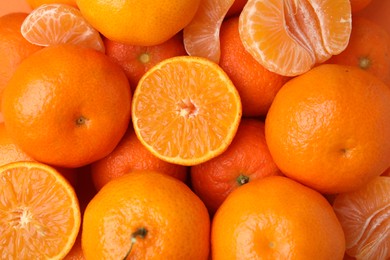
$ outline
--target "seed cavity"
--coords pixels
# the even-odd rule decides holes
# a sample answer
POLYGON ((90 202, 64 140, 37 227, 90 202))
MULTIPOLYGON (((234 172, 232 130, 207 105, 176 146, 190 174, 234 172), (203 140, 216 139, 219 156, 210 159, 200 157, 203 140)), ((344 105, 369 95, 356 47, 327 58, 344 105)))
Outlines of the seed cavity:
POLYGON ((181 116, 187 118, 195 117, 198 113, 198 108, 190 98, 188 98, 181 100, 177 105, 176 112, 181 116))

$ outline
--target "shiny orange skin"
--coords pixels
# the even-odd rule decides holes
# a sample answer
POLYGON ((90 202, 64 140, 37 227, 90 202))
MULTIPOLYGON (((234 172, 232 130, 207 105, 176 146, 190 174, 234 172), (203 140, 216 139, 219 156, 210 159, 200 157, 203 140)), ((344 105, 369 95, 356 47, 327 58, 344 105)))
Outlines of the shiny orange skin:
POLYGON ((145 0, 141 1, 129 0, 115 0, 107 1, 85 0, 76 0, 77 5, 87 21, 107 38, 111 40, 128 44, 135 45, 150 46, 160 44, 166 41, 182 30, 186 26, 188 25, 194 16, 200 4, 201 0, 172 0, 168 1, 162 0, 145 0))
MULTIPOLYGON (((13 140, 10 136, 5 127, 5 123, 0 123, 0 165, 4 165, 9 163, 21 161, 27 161, 31 162, 36 161, 24 152, 13 140)), ((77 170, 69 168, 55 167, 57 171, 59 171, 70 183, 74 188, 77 183, 77 170)))
POLYGON ((57 3, 71 5, 77 7, 76 0, 24 0, 34 9, 40 6, 40 5, 47 4, 52 4, 57 3))
POLYGON ((3 94, 2 110, 6 127, 14 141, 29 155, 38 161, 53 165, 72 168, 80 167, 107 156, 119 142, 126 130, 130 121, 131 99, 131 91, 126 77, 121 67, 112 61, 105 55, 97 51, 72 45, 59 45, 44 48, 25 59, 15 72, 3 94))
POLYGON ((380 175, 382 176, 386 176, 390 177, 390 168, 389 168, 380 175))
POLYGON ((150 171, 129 173, 113 180, 104 186, 91 201, 84 212, 82 238, 82 248, 86 259, 123 259, 130 250, 128 259, 149 259, 157 257, 161 259, 192 259, 196 260, 207 259, 209 252, 210 219, 206 208, 201 200, 182 182, 168 175, 150 171), (135 240, 131 250, 131 239, 135 240))
POLYGON ((19 64, 27 57, 33 53, 41 49, 42 47, 29 43, 28 41, 24 39, 20 31, 21 24, 27 16, 27 13, 17 12, 19 13, 10 13, 0 17, 0 58, 0 98, 5 87, 19 64))
POLYGON ((211 239, 212 247, 212 259, 216 260, 223 259, 342 259, 345 248, 345 240, 342 228, 331 206, 321 194, 288 178, 280 176, 270 176, 249 183, 237 189, 230 194, 218 210, 213 219, 211 239))
POLYGON ((270 71, 265 68, 252 57, 245 49, 240 38, 238 27, 239 17, 233 17, 226 20, 222 23, 220 31, 221 53, 219 64, 228 75, 239 92, 242 102, 243 116, 264 116, 267 112, 276 94, 283 85, 289 78, 270 71))
POLYGON ((210 213, 214 214, 219 207, 230 193, 234 190, 247 183, 257 179, 275 175, 280 175, 281 173, 274 162, 272 158, 265 140, 264 125, 262 121, 255 119, 242 119, 236 134, 232 142, 224 153, 204 163, 197 165, 191 167, 191 185, 195 192, 204 202, 208 208, 210 213))
POLYGON ((389 17, 390 9, 390 3, 389 1, 379 0, 372 0, 372 2, 365 8, 359 12, 354 14, 355 17, 360 16, 367 18, 381 26, 389 33, 390 33, 390 15, 389 17))
POLYGON ((124 70, 129 80, 131 88, 134 91, 140 79, 148 70, 159 62, 170 57, 187 55, 185 50, 181 33, 179 33, 161 44, 150 46, 131 45, 110 40, 105 37, 104 42, 107 55, 120 65, 124 70))
POLYGON ((330 194, 350 191, 360 187, 386 170, 390 165, 390 96, 390 88, 375 76, 356 67, 329 64, 325 64, 315 68, 305 74, 291 80, 283 86, 276 96, 267 115, 265 126, 266 140, 272 156, 276 164, 285 175, 321 192, 330 194))
POLYGON ((353 19, 352 26, 353 26, 349 43, 346 49, 340 54, 332 57, 328 62, 333 63, 354 66, 358 67, 373 74, 390 86, 390 34, 382 27, 369 19, 357 16, 353 19))
POLYGON ((156 171, 170 175, 182 181, 185 181, 187 176, 187 167, 166 162, 156 157, 144 147, 137 137, 132 127, 129 127, 126 133, 113 151, 106 157, 91 164, 91 172, 94 185, 98 191, 111 180, 135 170, 147 170, 156 171))
POLYGON ((356 13, 363 10, 370 5, 373 0, 350 0, 351 4, 351 9, 352 13, 356 13))

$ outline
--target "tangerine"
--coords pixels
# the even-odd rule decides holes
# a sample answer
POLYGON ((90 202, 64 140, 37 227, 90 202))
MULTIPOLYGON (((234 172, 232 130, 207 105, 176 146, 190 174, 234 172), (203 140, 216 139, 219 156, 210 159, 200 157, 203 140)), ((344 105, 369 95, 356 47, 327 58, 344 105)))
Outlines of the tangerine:
POLYGON ((246 50, 262 65, 269 70, 282 75, 289 76, 296 76, 308 71, 316 65, 325 61, 333 55, 338 54, 345 49, 348 43, 351 32, 351 22, 352 18, 350 0, 331 1, 313 0, 309 1, 285 0, 248 0, 240 15, 239 28, 240 36, 244 45, 246 50))
POLYGON ((205 58, 190 56, 179 56, 163 60, 143 75, 135 91, 132 103, 132 119, 135 132, 140 141, 152 154, 161 159, 171 163, 189 166, 204 162, 220 154, 225 151, 233 139, 238 127, 241 117, 242 110, 240 97, 232 82, 220 66, 205 58))
POLYGON ((159 172, 170 175, 182 181, 186 181, 187 171, 187 167, 175 164, 169 163, 158 158, 147 150, 138 139, 132 127, 129 128, 115 149, 106 157, 91 164, 91 172, 94 185, 98 191, 111 180, 135 170, 150 170, 159 172))
POLYGON ((283 86, 277 94, 266 117, 265 126, 266 140, 272 156, 276 164, 285 175, 319 191, 325 193, 340 193, 357 189, 386 170, 390 165, 390 96, 390 88, 373 75, 356 67, 331 64, 325 64, 317 67, 304 74, 292 79, 283 86))
POLYGON ((0 17, 0 39, 1 37, 0 46, 0 97, 2 96, 2 92, 21 61, 33 53, 41 49, 42 47, 32 44, 24 39, 20 31, 21 26, 24 20, 28 14, 19 12, 20 13, 10 13, 6 15, 0 17))
POLYGON ((182 182, 168 175, 150 171, 137 171, 122 176, 111 181, 104 186, 89 203, 84 214, 83 222, 82 247, 86 259, 150 259, 154 258, 167 259, 192 259, 196 260, 207 259, 209 252, 210 219, 206 208, 201 200, 182 182))
POLYGON ((211 214, 214 214, 219 207, 230 193, 234 190, 254 180, 265 177, 281 174, 272 158, 265 140, 264 126, 264 122, 254 119, 242 119, 236 134, 232 142, 224 153, 206 162, 191 167, 191 186, 195 192, 203 201, 211 214))
POLYGON ((341 53, 332 57, 328 62, 332 63, 356 66, 373 74, 382 80, 387 84, 390 85, 390 35, 384 28, 366 18, 356 16, 353 21, 353 26, 349 43, 346 49, 341 53))
POLYGON ((225 17, 235 0, 202 0, 198 10, 194 17, 188 25, 184 27, 183 34, 184 45, 186 50, 189 55, 203 57, 208 59, 216 63, 219 63, 220 55, 220 44, 219 35, 220 27, 225 17))
POLYGON ((375 178, 357 190, 350 192, 338 194, 335 199, 333 205, 334 210, 343 228, 346 239, 346 250, 347 254, 358 259, 390 259, 390 234, 388 231, 390 228, 390 178, 382 176, 375 178))
POLYGON ((106 54, 116 62, 121 65, 127 76, 133 91, 134 91, 141 77, 151 68, 159 62, 168 58, 186 55, 182 38, 182 34, 179 33, 161 44, 150 46, 131 45, 110 40, 106 38, 104 40, 106 50, 106 54))
POLYGON ((229 77, 238 91, 242 102, 242 112, 244 117, 265 116, 276 94, 283 85, 289 78, 270 71, 255 60, 245 49, 240 38, 238 29, 239 17, 233 17, 226 20, 222 23, 220 31, 221 53, 219 64, 229 77))
POLYGON ((345 240, 343 230, 331 206, 325 198, 318 192, 286 177, 276 176, 271 176, 253 181, 233 191, 226 199, 213 217, 211 238, 212 248, 212 259, 216 260, 223 259, 342 259, 345 251, 345 240))
POLYGON ((84 18, 78 9, 75 7, 64 4, 44 4, 33 10, 25 19, 21 27, 21 32, 24 38, 35 45, 44 46, 63 44, 74 44, 91 48, 104 52, 105 48, 102 40, 98 31, 89 24, 84 18))
POLYGON ((93 0, 76 0, 78 6, 81 12, 88 22, 107 38, 111 40, 133 45, 140 45, 147 46, 160 44, 166 41, 182 30, 193 18, 200 4, 201 0, 174 0, 166 1, 146 0, 142 1, 126 0, 99 1, 93 0))
POLYGON ((0 241, 0 256, 4 259, 40 259, 43 255, 48 258, 55 259, 62 259, 71 249, 78 235, 81 219, 78 201, 73 187, 53 168, 43 164, 35 162, 15 162, 0 167, 0 187, 2 198, 0 201, 0 228, 1 232, 0 241))
POLYGON ((109 59, 106 55, 92 49, 68 44, 47 47, 26 58, 17 69, 6 88, 3 95, 2 110, 6 127, 11 136, 23 151, 38 161, 53 165, 72 168, 83 166, 106 156, 114 149, 126 131, 130 121, 131 111, 131 93, 128 81, 121 67, 109 59))

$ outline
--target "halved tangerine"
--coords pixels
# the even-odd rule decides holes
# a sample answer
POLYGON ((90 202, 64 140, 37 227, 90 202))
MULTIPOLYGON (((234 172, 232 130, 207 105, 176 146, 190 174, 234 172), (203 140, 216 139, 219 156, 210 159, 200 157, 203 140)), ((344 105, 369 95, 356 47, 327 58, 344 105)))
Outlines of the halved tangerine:
POLYGON ((179 56, 164 60, 153 67, 142 77, 135 91, 132 102, 132 117, 135 133, 148 150, 161 159, 173 163, 184 165, 195 165, 211 159, 225 151, 235 135, 241 118, 242 108, 238 92, 225 72, 215 63, 205 58, 190 56, 179 56))
POLYGON ((78 235, 81 219, 78 201, 74 190, 64 177, 53 168, 43 164, 35 162, 15 162, 0 167, 0 259, 62 259, 71 249, 78 235))
POLYGON ((65 43, 79 45, 91 48, 104 52, 105 48, 99 32, 90 25, 84 18, 79 10, 75 7, 64 4, 44 4, 33 10, 25 19, 21 27, 21 32, 24 38, 30 42, 30 43, 42 46, 47 46, 65 43))
POLYGON ((289 76, 295 76, 303 73, 309 70, 314 66, 328 59, 333 55, 338 54, 345 49, 348 43, 351 32, 351 24, 352 18, 350 0, 249 0, 240 15, 239 26, 240 37, 247 51, 260 63, 269 70, 282 75, 289 76))

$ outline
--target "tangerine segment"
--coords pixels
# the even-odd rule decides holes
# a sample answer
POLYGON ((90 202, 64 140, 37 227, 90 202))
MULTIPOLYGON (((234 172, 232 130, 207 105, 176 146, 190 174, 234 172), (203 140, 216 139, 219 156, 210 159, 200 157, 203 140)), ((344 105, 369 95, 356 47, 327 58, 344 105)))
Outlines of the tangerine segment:
POLYGON ((333 207, 338 218, 344 230, 346 241, 346 252, 351 256, 361 259, 389 259, 390 257, 390 191, 390 177, 381 176, 374 179, 366 185, 359 189, 348 193, 339 194, 334 201, 333 207))
POLYGON ((351 31, 351 8, 349 0, 306 0, 302 1, 290 0, 249 0, 240 15, 239 22, 239 31, 241 39, 246 50, 261 64, 269 70, 282 75, 289 76, 294 76, 299 75, 309 70, 316 64, 323 62, 328 59, 333 55, 338 54, 345 49, 348 43, 351 31))
POLYGON ((19 162, 8 164, 0 167, 0 259, 26 259, 61 259, 69 252, 75 241, 78 234, 81 219, 78 201, 74 190, 66 180, 54 169, 41 163, 31 162, 19 162))
POLYGON ((188 54, 194 56, 198 56, 207 58, 217 63, 219 62, 220 56, 220 44, 219 33, 221 25, 228 11, 233 4, 235 0, 202 0, 197 12, 191 22, 183 29, 183 39, 185 48, 188 54))
POLYGON ((93 48, 102 52, 104 52, 105 48, 99 32, 90 25, 83 17, 80 11, 76 8, 72 6, 64 4, 44 4, 33 10, 25 19, 21 27, 21 32, 24 38, 31 43, 36 45, 45 46, 68 43, 93 48))
POLYGON ((138 137, 148 150, 161 159, 169 162, 188 166, 198 164, 208 160, 220 154, 227 149, 237 130, 241 117, 242 109, 239 94, 231 81, 224 71, 216 64, 204 58, 189 56, 180 56, 167 59, 154 66, 142 77, 135 91, 132 103, 132 118, 135 131, 138 137))

